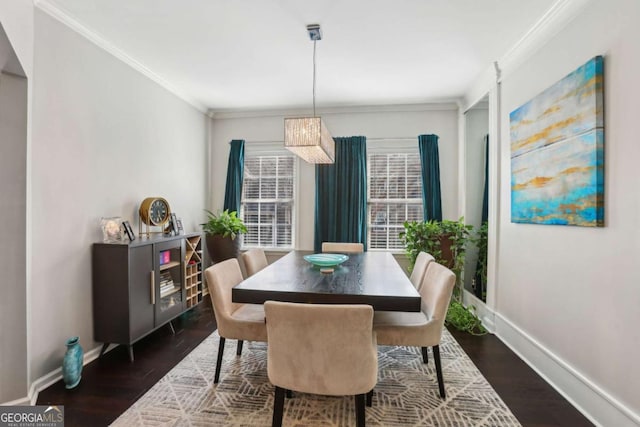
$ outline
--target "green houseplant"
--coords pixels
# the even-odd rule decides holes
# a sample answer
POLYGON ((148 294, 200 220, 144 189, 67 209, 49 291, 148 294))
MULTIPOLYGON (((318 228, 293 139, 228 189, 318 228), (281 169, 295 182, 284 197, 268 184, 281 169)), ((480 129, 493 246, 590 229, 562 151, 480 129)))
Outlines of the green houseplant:
POLYGON ((231 258, 235 258, 239 255, 240 241, 238 235, 246 233, 247 229, 241 218, 238 218, 236 211, 231 211, 225 210, 217 214, 206 209, 207 215, 207 221, 201 225, 203 230, 206 234, 206 242, 210 257, 214 263, 218 262, 231 258))
POLYGON ((403 240, 412 268, 419 253, 423 251, 432 255, 437 262, 450 268, 455 274, 457 279, 449 309, 447 313, 446 323, 464 331, 476 334, 487 333, 475 313, 475 306, 466 307, 462 304, 463 286, 462 275, 465 261, 466 247, 472 238, 473 226, 465 224, 462 217, 457 221, 448 220, 438 221, 432 220, 424 222, 404 222, 404 230, 399 236, 403 240))

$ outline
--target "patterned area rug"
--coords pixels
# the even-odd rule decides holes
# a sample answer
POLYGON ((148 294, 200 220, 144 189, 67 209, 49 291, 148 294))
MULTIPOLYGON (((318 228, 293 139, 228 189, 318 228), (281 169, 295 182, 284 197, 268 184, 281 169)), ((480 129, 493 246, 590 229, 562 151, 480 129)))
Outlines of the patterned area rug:
MULTIPOLYGON (((272 417, 273 389, 266 374, 266 343, 245 343, 241 358, 236 356, 235 340, 227 340, 220 381, 216 386, 213 382, 219 337, 215 331, 111 425, 120 426, 270 426, 272 417)), ((379 381, 374 390, 373 407, 366 407, 366 425, 372 426, 520 426, 517 420, 450 334, 446 330, 440 348, 447 399, 443 400, 439 398, 434 364, 431 351, 428 365, 423 364, 419 349, 408 347, 379 347, 379 381)), ((354 397, 333 397, 294 393, 293 399, 285 399, 284 426, 355 426, 354 397)))

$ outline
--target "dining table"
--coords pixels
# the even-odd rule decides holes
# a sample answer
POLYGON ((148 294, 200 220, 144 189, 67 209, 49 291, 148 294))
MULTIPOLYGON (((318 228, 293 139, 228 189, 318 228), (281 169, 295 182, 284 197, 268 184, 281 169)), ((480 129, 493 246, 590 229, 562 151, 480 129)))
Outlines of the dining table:
POLYGON ((312 251, 294 250, 243 281, 232 289, 232 302, 262 304, 266 301, 271 300, 286 302, 328 304, 364 304, 371 305, 375 311, 396 311, 417 312, 421 311, 421 297, 396 260, 390 252, 374 251, 346 254, 348 259, 342 263, 333 267, 333 271, 329 272, 305 260, 304 255, 314 254, 312 251))

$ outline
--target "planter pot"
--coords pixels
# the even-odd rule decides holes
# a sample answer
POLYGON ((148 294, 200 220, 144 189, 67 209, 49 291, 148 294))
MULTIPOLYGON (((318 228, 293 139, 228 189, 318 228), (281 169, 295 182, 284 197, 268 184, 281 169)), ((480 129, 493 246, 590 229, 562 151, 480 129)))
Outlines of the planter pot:
POLYGON ((73 337, 68 339, 66 343, 67 349, 63 360, 62 371, 66 389, 71 389, 77 386, 80 382, 83 365, 83 350, 79 343, 79 337, 73 337))
POLYGON ((234 240, 230 236, 224 237, 220 235, 211 235, 207 234, 206 237, 207 250, 212 261, 216 263, 232 258, 238 258, 240 251, 240 240, 237 236, 234 240))
POLYGON ((454 265, 454 259, 452 251, 452 243, 451 239, 448 235, 446 236, 440 236, 440 247, 442 259, 446 261, 445 267, 452 269, 454 265))

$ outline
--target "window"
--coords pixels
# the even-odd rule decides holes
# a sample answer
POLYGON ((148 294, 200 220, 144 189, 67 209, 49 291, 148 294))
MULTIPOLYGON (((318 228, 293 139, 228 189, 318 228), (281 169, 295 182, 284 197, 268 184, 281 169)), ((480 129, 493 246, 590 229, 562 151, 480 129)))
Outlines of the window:
POLYGON ((399 236, 404 229, 404 221, 422 221, 423 217, 421 171, 420 159, 416 148, 413 152, 391 153, 369 153, 368 160, 368 249, 393 250, 405 248, 399 236))
POLYGON ((244 169, 243 191, 241 205, 241 216, 249 232, 243 236, 243 247, 293 248, 294 188, 294 155, 251 155, 245 156, 244 169))

